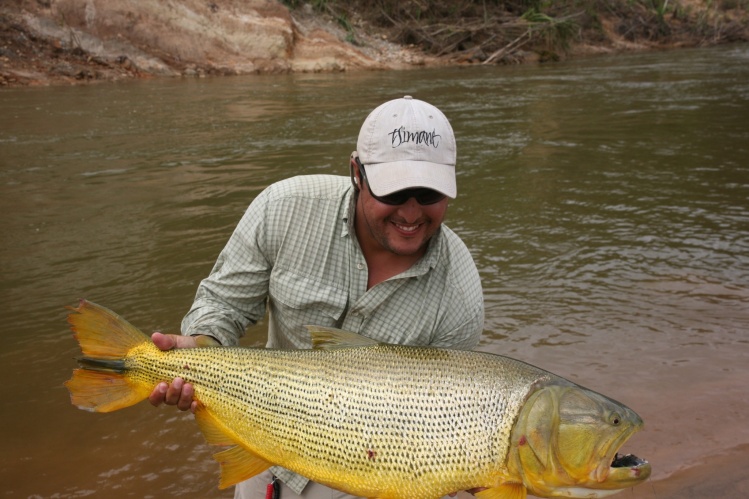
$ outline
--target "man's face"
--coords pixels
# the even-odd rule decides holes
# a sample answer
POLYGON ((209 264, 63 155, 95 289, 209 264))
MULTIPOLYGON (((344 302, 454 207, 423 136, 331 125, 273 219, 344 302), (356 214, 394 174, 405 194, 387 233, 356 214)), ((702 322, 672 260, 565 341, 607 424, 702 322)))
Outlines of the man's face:
POLYGON ((359 175, 359 193, 356 212, 357 235, 363 248, 368 247, 383 248, 395 254, 405 256, 421 255, 425 252, 428 241, 438 230, 445 217, 449 200, 445 197, 434 204, 421 205, 415 198, 411 197, 402 204, 396 205, 390 205, 377 200, 372 194, 366 181, 359 175))

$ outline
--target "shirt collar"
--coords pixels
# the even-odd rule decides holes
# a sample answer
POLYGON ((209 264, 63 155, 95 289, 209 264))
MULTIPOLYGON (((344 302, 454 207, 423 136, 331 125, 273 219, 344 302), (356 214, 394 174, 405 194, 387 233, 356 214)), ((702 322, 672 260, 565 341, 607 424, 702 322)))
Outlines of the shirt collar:
POLYGON ((427 250, 423 257, 410 268, 399 275, 399 277, 410 277, 424 275, 431 269, 436 267, 440 257, 443 245, 442 244, 444 237, 442 229, 442 224, 440 227, 430 240, 427 247, 427 250))

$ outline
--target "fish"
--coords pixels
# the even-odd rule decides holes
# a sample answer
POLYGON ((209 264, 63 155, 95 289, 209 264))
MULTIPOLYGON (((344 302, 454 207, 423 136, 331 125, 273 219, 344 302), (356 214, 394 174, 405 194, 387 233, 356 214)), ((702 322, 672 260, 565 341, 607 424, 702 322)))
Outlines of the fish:
POLYGON ((481 499, 521 499, 527 496, 596 498, 607 496, 643 482, 651 475, 651 464, 633 454, 619 455, 621 447, 644 423, 634 411, 614 400, 544 370, 511 358, 484 352, 386 344, 353 333, 325 327, 309 326, 313 349, 293 350, 237 347, 206 347, 160 351, 147 336, 114 312, 82 299, 67 317, 83 354, 66 385, 73 405, 85 410, 105 413, 131 406, 147 398, 157 383, 179 377, 194 385, 195 419, 207 442, 224 448, 213 455, 220 466, 219 488, 227 488, 274 466, 281 466, 312 480, 356 496, 380 499, 435 499, 460 490, 484 489, 474 494, 481 499))

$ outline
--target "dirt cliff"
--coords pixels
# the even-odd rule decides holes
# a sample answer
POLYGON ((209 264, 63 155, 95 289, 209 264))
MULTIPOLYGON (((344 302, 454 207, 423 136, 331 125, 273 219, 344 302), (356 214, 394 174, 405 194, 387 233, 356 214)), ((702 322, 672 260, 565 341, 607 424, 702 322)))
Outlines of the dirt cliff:
POLYGON ((15 2, 0 8, 0 84, 46 84, 60 82, 79 82, 165 75, 183 75, 190 76, 300 71, 341 71, 357 69, 385 69, 417 64, 424 56, 373 37, 365 48, 346 43, 336 25, 314 13, 311 9, 298 9, 293 14, 283 4, 268 0, 107 0, 35 0, 15 2))
POLYGON ((140 77, 225 75, 272 72, 318 72, 389 69, 441 64, 502 64, 560 59, 571 54, 720 43, 748 39, 747 0, 700 1, 696 0, 667 0, 596 2, 589 0, 584 10, 568 10, 581 2, 496 2, 412 0, 397 2, 335 1, 221 0, 5 0, 0 6, 0 86, 35 85, 105 81, 140 77), (547 11, 538 10, 543 3, 547 11))

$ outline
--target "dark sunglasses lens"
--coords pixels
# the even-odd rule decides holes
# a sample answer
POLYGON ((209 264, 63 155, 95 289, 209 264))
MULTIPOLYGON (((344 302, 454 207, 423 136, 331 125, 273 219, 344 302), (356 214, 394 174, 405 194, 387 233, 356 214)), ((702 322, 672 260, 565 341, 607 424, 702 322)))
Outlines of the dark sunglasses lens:
POLYGON ((427 205, 434 204, 440 201, 446 197, 445 195, 437 191, 429 189, 424 189, 416 198, 417 202, 422 205, 427 205))
POLYGON ((386 196, 378 197, 375 196, 375 199, 379 200, 379 201, 389 205, 399 205, 405 203, 408 199, 407 195, 404 191, 400 191, 386 196))
POLYGON ((382 197, 378 197, 377 199, 386 204, 393 205, 400 205, 406 203, 411 197, 415 198, 418 203, 422 205, 429 205, 434 204, 445 198, 444 194, 430 189, 407 189, 382 197))

